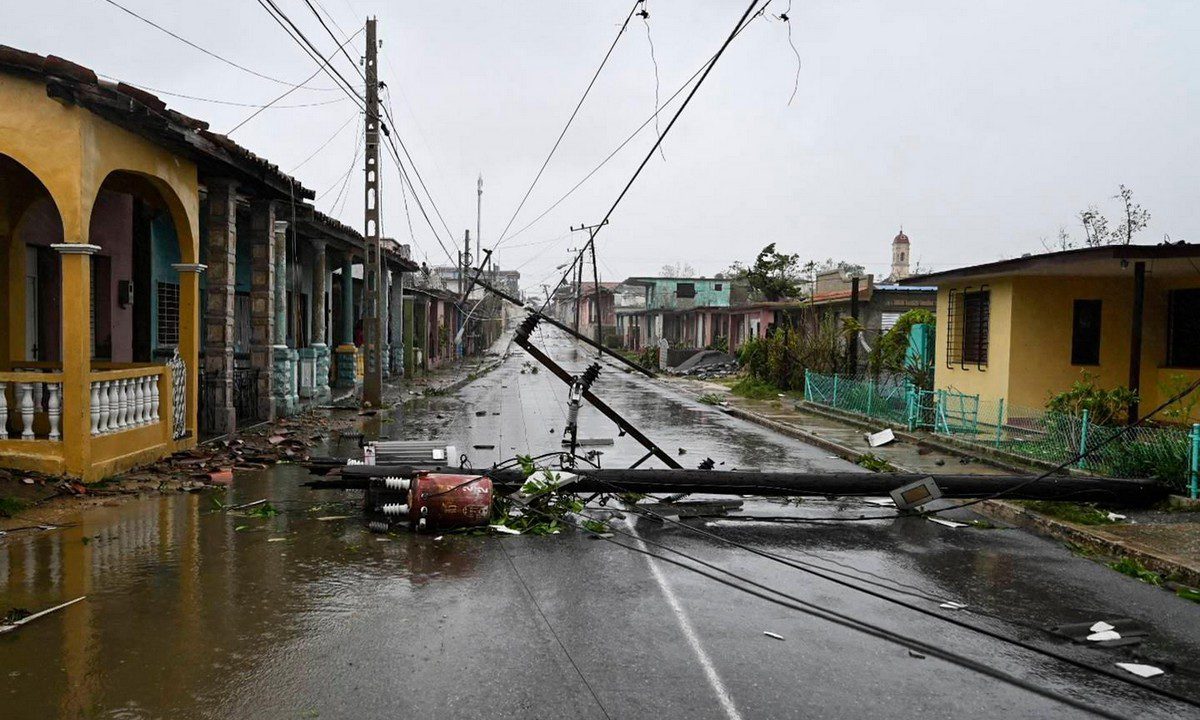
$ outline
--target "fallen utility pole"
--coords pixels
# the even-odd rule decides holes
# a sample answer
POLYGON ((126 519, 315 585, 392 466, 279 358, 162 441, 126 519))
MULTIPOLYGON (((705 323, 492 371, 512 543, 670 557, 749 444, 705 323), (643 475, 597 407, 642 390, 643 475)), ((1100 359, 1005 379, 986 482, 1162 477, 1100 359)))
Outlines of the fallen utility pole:
MULTIPOLYGON (((588 389, 582 388, 581 396, 651 453, 669 467, 678 469, 682 467, 675 459, 659 447, 646 435, 588 389)), ((529 341, 529 335, 540 319, 537 315, 529 315, 514 334, 514 341, 556 376, 570 387, 576 387, 577 379, 529 341)))
MULTIPOLYGON (((575 492, 686 493, 690 494, 829 497, 842 496, 886 496, 893 490, 930 476, 910 473, 725 471, 689 469, 595 469, 578 467, 568 471, 580 477, 569 486, 575 492)), ((1033 483, 1027 475, 984 475, 957 474, 933 476, 944 498, 976 498, 1002 494, 1007 499, 1094 501, 1131 506, 1151 504, 1167 496, 1167 488, 1152 479, 1121 479, 1067 475, 1050 476, 1033 483)), ((341 468, 341 477, 306 483, 310 487, 330 489, 363 489, 369 486, 372 478, 412 476, 432 469, 407 465, 378 466, 352 465, 341 468)), ((525 483, 526 477, 520 469, 491 470, 441 467, 437 472, 476 476, 486 474, 498 488, 515 489, 525 483)))
POLYGON ((556 327, 568 333, 577 339, 598 349, 602 352, 649 377, 656 377, 654 372, 586 336, 575 331, 568 325, 538 310, 528 307, 518 298, 507 293, 480 279, 476 278, 472 283, 477 284, 501 298, 528 311, 531 317, 535 317, 556 327))

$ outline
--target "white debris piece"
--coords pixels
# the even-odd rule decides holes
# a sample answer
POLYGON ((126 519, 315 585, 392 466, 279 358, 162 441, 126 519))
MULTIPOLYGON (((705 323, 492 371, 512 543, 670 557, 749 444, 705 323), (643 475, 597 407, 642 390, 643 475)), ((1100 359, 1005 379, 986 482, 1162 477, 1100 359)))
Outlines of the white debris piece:
POLYGON ((1086 637, 1087 641, 1097 642, 1101 642, 1120 639, 1122 635, 1114 630, 1106 630, 1104 631, 1096 632, 1086 637))
POLYGON ((1164 674, 1162 669, 1154 666, 1136 663, 1115 663, 1116 666, 1131 673, 1143 678, 1149 678, 1164 674))
POLYGON ((930 516, 926 518, 931 522, 933 522, 951 528, 957 528, 968 527, 969 524, 930 516))
POLYGON ((784 640, 783 636, 773 632, 768 631, 764 631, 763 634, 768 637, 774 638, 774 639, 782 641, 784 640))
POLYGON ((1116 522, 1121 521, 1127 519, 1126 515, 1115 513, 1111 511, 1107 513, 1107 519, 1112 522, 1116 522))
POLYGON ((889 497, 867 497, 862 499, 863 502, 878 506, 895 506, 895 501, 889 497))
POLYGON ((521 533, 520 531, 501 525, 496 525, 494 524, 489 526, 493 531, 505 534, 520 535, 521 533))
POLYGON ((868 442, 871 447, 879 447, 895 441, 895 436, 892 428, 887 428, 883 430, 866 436, 868 442))
POLYGON ((952 601, 949 601, 942 603, 938 606, 945 609, 952 609, 954 610, 963 609, 967 607, 965 604, 952 601))
POLYGON ((1104 621, 1098 621, 1089 628, 1094 633, 1102 632, 1112 630, 1116 628, 1104 621))

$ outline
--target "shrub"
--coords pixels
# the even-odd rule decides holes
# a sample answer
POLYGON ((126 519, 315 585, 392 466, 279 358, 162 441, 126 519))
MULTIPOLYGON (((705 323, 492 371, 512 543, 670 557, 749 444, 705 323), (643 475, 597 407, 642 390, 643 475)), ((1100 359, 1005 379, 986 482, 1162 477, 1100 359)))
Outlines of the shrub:
POLYGON ((1051 395, 1045 405, 1048 410, 1080 418, 1084 411, 1088 411, 1090 423, 1100 425, 1114 424, 1125 421, 1128 405, 1138 400, 1138 395, 1129 389, 1121 386, 1106 390, 1098 386, 1096 375, 1083 370, 1081 378, 1073 383, 1070 389, 1061 393, 1051 395))

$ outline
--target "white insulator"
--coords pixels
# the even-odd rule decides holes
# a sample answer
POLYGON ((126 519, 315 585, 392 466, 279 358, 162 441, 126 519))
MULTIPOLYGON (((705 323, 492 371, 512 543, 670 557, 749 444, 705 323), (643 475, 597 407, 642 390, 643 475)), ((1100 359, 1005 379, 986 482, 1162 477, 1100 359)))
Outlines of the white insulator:
POLYGON ((358 466, 365 464, 361 461, 357 460, 353 458, 348 458, 346 461, 346 465, 351 466, 358 466))
POLYGON ((406 491, 410 489, 411 485, 411 479, 398 477, 388 477, 383 479, 384 488, 391 490, 406 491))
POLYGON ((380 510, 384 515, 391 516, 403 516, 408 514, 408 505, 403 503, 389 503, 381 506, 380 510))
POLYGON ((367 526, 368 530, 375 533, 386 533, 389 529, 389 525, 387 522, 379 521, 370 521, 367 526))

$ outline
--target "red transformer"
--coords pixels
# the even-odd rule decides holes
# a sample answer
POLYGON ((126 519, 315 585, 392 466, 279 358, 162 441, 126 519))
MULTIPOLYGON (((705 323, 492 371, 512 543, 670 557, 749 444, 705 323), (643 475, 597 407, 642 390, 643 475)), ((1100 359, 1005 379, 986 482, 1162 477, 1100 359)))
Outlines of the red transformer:
POLYGON ((421 472, 410 478, 380 478, 373 494, 376 511, 382 513, 391 523, 405 523, 418 530, 440 530, 487 525, 490 519, 493 489, 491 478, 480 475, 421 472))

